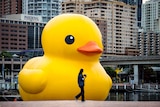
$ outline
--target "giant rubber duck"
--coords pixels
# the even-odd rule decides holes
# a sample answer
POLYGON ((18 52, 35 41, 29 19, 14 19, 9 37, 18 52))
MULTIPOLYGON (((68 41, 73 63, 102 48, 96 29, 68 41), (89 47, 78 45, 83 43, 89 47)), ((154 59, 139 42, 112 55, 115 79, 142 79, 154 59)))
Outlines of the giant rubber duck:
POLYGON ((107 97, 112 84, 111 78, 107 74, 102 66, 99 62, 99 59, 103 51, 102 36, 100 31, 95 23, 89 18, 83 15, 77 14, 61 14, 51 19, 45 26, 43 30, 41 39, 44 52, 44 56, 36 57, 31 59, 25 64, 23 68, 19 73, 18 79, 19 85, 19 91, 22 99, 26 101, 31 100, 73 100, 76 94, 80 91, 77 80, 78 74, 81 68, 84 69, 84 73, 88 76, 85 80, 85 88, 84 86, 85 94, 85 100, 105 100, 107 97))

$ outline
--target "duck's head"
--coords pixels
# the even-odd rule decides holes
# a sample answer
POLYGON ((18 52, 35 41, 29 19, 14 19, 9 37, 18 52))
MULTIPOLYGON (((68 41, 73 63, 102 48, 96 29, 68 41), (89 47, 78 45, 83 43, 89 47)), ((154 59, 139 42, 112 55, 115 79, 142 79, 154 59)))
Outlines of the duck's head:
POLYGON ((100 31, 95 23, 89 18, 83 15, 77 14, 62 14, 55 17, 48 22, 44 28, 42 34, 42 45, 44 52, 44 54, 49 56, 52 57, 59 57, 80 60, 84 60, 84 58, 87 60, 92 60, 99 59, 100 56, 103 50, 102 39, 102 37, 100 31))

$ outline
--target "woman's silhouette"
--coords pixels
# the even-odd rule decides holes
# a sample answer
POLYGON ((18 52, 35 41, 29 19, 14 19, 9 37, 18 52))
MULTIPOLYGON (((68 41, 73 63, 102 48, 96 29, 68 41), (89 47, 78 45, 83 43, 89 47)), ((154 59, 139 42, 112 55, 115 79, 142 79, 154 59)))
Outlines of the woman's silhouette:
POLYGON ((85 73, 83 76, 82 72, 83 74, 83 69, 80 69, 80 71, 78 77, 78 84, 81 90, 81 92, 76 96, 75 97, 76 101, 81 95, 82 97, 81 101, 85 101, 84 96, 84 81, 86 77, 85 73))

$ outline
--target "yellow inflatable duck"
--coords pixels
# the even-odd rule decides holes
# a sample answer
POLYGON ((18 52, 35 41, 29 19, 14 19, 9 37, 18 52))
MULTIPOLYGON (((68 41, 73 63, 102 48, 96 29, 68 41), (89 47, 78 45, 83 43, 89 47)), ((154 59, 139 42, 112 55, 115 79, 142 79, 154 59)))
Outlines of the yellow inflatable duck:
POLYGON ((48 22, 44 28, 42 34, 42 46, 44 51, 44 55, 40 57, 36 57, 31 59, 26 63, 21 71, 20 71, 18 79, 19 85, 19 91, 21 96, 23 100, 73 100, 77 93, 80 91, 77 80, 80 69, 83 68, 84 72, 87 76, 85 80, 85 84, 84 88, 85 92, 85 100, 105 100, 107 97, 110 89, 112 85, 111 79, 105 71, 99 62, 99 58, 103 50, 102 37, 100 32, 96 24, 89 18, 83 15, 77 14, 62 14, 55 17, 48 22))

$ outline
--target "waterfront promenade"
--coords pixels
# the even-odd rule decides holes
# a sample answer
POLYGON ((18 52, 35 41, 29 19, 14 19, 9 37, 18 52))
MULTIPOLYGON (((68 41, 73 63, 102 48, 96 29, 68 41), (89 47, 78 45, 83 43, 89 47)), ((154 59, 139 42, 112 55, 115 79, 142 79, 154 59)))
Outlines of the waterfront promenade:
POLYGON ((7 102, 0 102, 0 107, 158 107, 160 106, 160 102, 156 101, 146 101, 148 102, 144 101, 142 102, 134 101, 93 101, 89 100, 84 102, 79 101, 81 100, 76 101, 72 100, 71 101, 65 100, 67 101, 60 100, 62 101, 23 101, 7 102))

